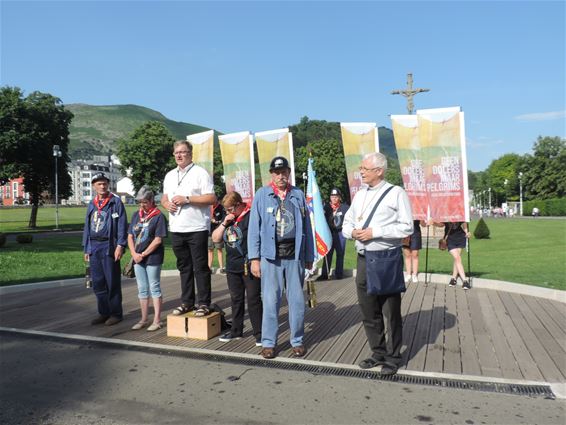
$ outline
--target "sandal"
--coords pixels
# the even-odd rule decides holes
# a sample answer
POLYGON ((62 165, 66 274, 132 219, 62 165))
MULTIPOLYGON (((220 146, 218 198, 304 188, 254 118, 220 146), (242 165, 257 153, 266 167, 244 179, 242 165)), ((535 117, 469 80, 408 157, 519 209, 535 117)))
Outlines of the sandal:
POLYGON ((134 330, 139 330, 147 326, 149 322, 147 321, 141 321, 133 325, 131 329, 134 330))
POLYGON ((172 312, 173 315, 178 316, 176 315, 181 315, 187 313, 192 310, 192 308, 184 304, 180 306, 175 308, 172 312))
POLYGON ((196 309, 195 314, 194 312, 195 317, 201 317, 206 316, 210 314, 210 310, 207 306, 201 305, 196 309))
POLYGON ((148 332, 152 332, 158 330, 163 328, 161 327, 163 327, 161 322, 157 323, 154 323, 149 326, 147 330, 148 332))

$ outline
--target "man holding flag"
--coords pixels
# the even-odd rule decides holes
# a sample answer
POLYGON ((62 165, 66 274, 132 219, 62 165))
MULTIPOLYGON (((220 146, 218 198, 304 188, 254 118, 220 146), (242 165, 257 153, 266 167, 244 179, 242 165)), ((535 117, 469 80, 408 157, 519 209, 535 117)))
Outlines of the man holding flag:
POLYGON ((271 182, 257 191, 251 207, 248 230, 248 256, 250 260, 252 274, 261 280, 261 289, 263 304, 262 337, 262 356, 269 360, 276 356, 276 348, 279 325, 278 316, 283 292, 285 288, 289 310, 290 341, 294 358, 306 355, 306 349, 303 344, 305 303, 303 289, 305 269, 311 269, 314 253, 311 225, 305 197, 302 191, 289 183, 290 169, 288 160, 280 155, 272 159, 270 166, 271 182))

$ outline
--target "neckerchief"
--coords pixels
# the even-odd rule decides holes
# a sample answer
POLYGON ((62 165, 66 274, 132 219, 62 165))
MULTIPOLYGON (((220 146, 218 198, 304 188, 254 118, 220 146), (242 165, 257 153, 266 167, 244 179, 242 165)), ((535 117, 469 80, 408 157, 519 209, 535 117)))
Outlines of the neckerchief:
POLYGON ((290 183, 289 182, 283 192, 279 189, 277 187, 274 183, 275 182, 270 182, 270 185, 273 190, 275 195, 277 196, 282 200, 284 200, 287 194, 291 187, 290 183))
POLYGON ((330 203, 330 205, 333 211, 333 213, 337 213, 336 212, 339 208, 341 205, 341 204, 339 201, 338 203, 334 205, 335 204, 330 203))
POLYGON ((243 220, 245 216, 250 210, 250 206, 248 205, 246 205, 246 207, 238 217, 239 218, 236 218, 234 225, 237 226, 238 226, 238 222, 239 223, 243 220))
POLYGON ((160 214, 160 210, 155 206, 147 213, 144 213, 144 212, 143 208, 140 208, 139 213, 140 223, 143 223, 150 220, 150 219, 159 214, 160 214))
POLYGON ((98 212, 99 215, 110 200, 113 196, 114 195, 110 192, 108 196, 101 201, 98 194, 93 200, 93 205, 97 208, 98 212))

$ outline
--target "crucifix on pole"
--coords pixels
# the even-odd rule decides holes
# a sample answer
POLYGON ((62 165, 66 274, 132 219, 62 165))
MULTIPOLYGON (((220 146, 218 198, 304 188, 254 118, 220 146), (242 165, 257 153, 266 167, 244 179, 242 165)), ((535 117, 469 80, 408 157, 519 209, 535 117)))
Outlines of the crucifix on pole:
POLYGON ((394 90, 390 93, 394 95, 399 94, 407 98, 407 110, 409 115, 413 115, 414 106, 413 99, 414 95, 419 93, 426 92, 430 91, 430 89, 425 89, 419 88, 413 89, 413 77, 411 72, 407 76, 407 88, 404 90, 394 90))

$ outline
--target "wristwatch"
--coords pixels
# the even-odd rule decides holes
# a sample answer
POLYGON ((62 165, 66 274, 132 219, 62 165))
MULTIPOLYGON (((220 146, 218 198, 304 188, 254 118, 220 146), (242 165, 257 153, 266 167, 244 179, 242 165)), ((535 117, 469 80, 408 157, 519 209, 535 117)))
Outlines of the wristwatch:
POLYGON ((187 203, 191 204, 190 203, 190 197, 188 196, 186 196, 186 199, 187 203))

